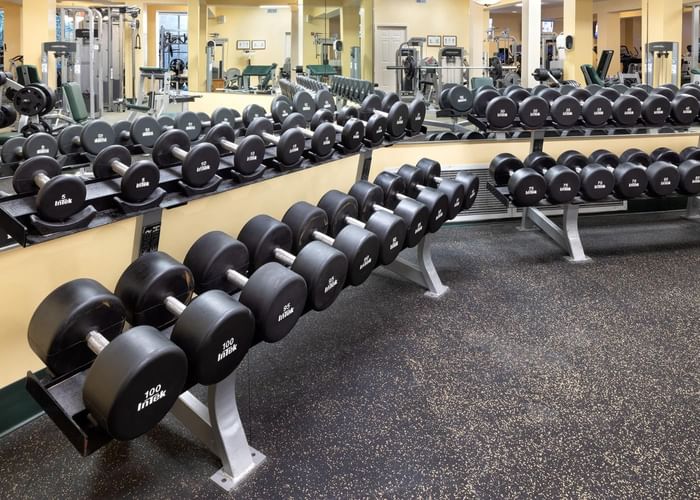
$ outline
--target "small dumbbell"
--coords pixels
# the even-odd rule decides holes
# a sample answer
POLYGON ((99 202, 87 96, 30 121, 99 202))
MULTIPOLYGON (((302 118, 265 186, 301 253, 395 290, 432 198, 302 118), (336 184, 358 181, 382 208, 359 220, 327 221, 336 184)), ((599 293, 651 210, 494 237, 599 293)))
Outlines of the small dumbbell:
POLYGON ((114 144, 115 138, 114 130, 110 124, 102 120, 95 120, 82 125, 70 125, 66 127, 58 134, 57 138, 59 151, 64 154, 78 153, 84 151, 93 155, 98 153, 107 146, 114 144))
POLYGON ((159 186, 160 178, 160 171, 156 164, 148 160, 140 160, 132 164, 132 158, 127 148, 119 145, 112 145, 102 150, 95 158, 92 165, 93 173, 96 179, 106 179, 111 177, 115 174, 121 177, 120 188, 121 194, 125 201, 136 203, 142 202, 150 197, 159 186))
POLYGON ((220 161, 220 157, 217 147, 207 142, 197 144, 192 146, 187 133, 178 129, 172 129, 161 134, 156 141, 152 151, 153 161, 160 167, 170 167, 182 162, 181 168, 182 178, 185 183, 194 187, 202 187, 211 182, 217 172, 220 161))
POLYGON ((281 135, 275 135, 273 124, 269 119, 260 117, 253 120, 246 129, 246 136, 255 135, 276 146, 276 158, 282 165, 289 166, 295 165, 301 161, 305 147, 305 138, 301 131, 295 128, 284 131, 281 135))
POLYGON ((0 158, 3 163, 15 163, 37 156, 41 156, 56 157, 58 150, 58 145, 56 140, 52 135, 43 132, 39 132, 27 137, 12 137, 5 142, 0 151, 0 158))
POLYGON ((264 158, 265 152, 265 143, 260 137, 253 135, 242 138, 239 143, 235 143, 236 137, 236 132, 229 123, 220 123, 210 128, 205 135, 204 140, 212 144, 218 148, 220 154, 233 153, 233 169, 244 175, 250 175, 257 171, 264 158))
POLYGON ((43 219, 49 221, 63 221, 79 212, 85 205, 87 193, 85 182, 76 175, 62 174, 60 165, 53 157, 36 156, 20 164, 13 175, 12 184, 16 194, 36 194, 35 203, 38 215, 43 219))
POLYGON ((492 159, 489 166, 489 172, 494 181, 497 186, 507 186, 513 202, 517 206, 532 206, 537 204, 545 197, 546 191, 546 183, 544 176, 532 169, 525 168, 521 160, 509 153, 501 153, 492 159))
POLYGON ((116 440, 131 440, 143 434, 157 425, 170 410, 185 387, 187 375, 187 358, 183 351, 152 326, 136 326, 122 333, 126 317, 126 311, 121 301, 98 282, 90 279, 77 279, 59 286, 40 303, 29 322, 28 333, 29 345, 55 376, 64 375, 92 362, 86 373, 82 389, 82 398, 86 409, 99 426, 116 440))
POLYGON ((349 195, 336 190, 331 190, 323 195, 317 206, 325 212, 328 219, 328 234, 338 239, 347 226, 355 226, 368 231, 376 236, 379 240, 379 250, 378 261, 369 254, 363 260, 361 267, 368 277, 371 270, 379 264, 387 265, 394 261, 405 246, 408 229, 406 223, 403 219, 387 210, 379 210, 375 211, 370 207, 361 219, 360 208, 356 199, 349 195))
POLYGON ((291 229, 293 237, 291 251, 298 254, 308 244, 314 240, 330 246, 342 252, 347 258, 348 266, 346 285, 358 286, 368 278, 378 261, 380 246, 379 238, 373 233, 363 228, 352 225, 346 225, 333 237, 327 234, 329 222, 327 213, 322 209, 309 203, 302 201, 291 206, 282 218, 282 222, 291 229))
POLYGON ((132 123, 126 120, 118 122, 112 125, 115 136, 115 144, 124 146, 128 146, 132 144, 137 144, 149 149, 154 146, 163 129, 156 119, 148 115, 144 115, 136 118, 132 123))
POLYGON ((278 261, 304 278, 308 288, 307 308, 319 311, 326 309, 336 300, 345 283, 348 269, 348 260, 341 251, 317 241, 312 242, 300 249, 297 255, 290 253, 293 237, 291 229, 281 222, 267 215, 258 215, 249 220, 240 231, 238 238, 247 248, 250 256, 250 271, 254 271, 269 262, 278 261))
POLYGON ((294 112, 287 117, 282 124, 281 129, 283 133, 288 130, 295 129, 299 130, 306 138, 311 140, 310 151, 321 158, 325 158, 332 154, 335 145, 336 131, 334 127, 329 123, 322 123, 312 130, 306 128, 307 122, 302 114, 294 112))
POLYGON ((386 201, 389 195, 380 187, 367 181, 357 181, 351 188, 348 194, 357 201, 359 220, 366 221, 376 212, 385 212, 397 216, 402 219, 406 225, 406 234, 404 245, 409 248, 415 247, 425 236, 428 229, 431 214, 426 206, 411 198, 404 198, 400 200, 392 198, 389 206, 386 201))
POLYGON ((247 248, 243 243, 220 231, 214 231, 205 234, 194 243, 187 253, 183 263, 192 271, 195 281, 195 292, 200 293, 210 290, 222 290, 230 294, 240 289, 239 301, 251 310, 255 319, 256 331, 256 339, 268 342, 277 342, 286 336, 292 329, 302 314, 307 300, 307 285, 302 277, 276 262, 271 262, 260 267, 247 278, 245 274, 249 267, 249 258, 247 248))
MULTIPOLYGON (((364 124, 359 119, 348 119, 344 121, 344 125, 339 125, 334 122, 335 118, 334 113, 327 109, 319 109, 314 114, 310 122, 310 126, 311 130, 315 130, 325 123, 332 125, 335 132, 339 133, 341 143, 345 150, 350 153, 355 152, 361 147, 365 132, 364 124)), ((347 112, 352 113, 349 109, 356 110, 356 108, 348 108, 347 112)))
POLYGON ((255 330, 254 318, 250 310, 221 290, 207 291, 194 298, 194 277, 188 268, 163 252, 149 252, 142 255, 128 266, 119 279, 115 288, 115 295, 120 298, 126 309, 126 319, 132 325, 147 325, 161 330, 173 325, 170 340, 182 349, 188 358, 188 384, 213 385, 228 377, 240 363, 251 345, 255 330))

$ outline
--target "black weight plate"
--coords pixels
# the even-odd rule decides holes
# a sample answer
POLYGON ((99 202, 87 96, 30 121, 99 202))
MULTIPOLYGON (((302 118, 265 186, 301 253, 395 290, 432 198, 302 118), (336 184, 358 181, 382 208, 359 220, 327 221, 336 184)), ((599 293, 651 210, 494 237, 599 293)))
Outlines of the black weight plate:
POLYGON ((328 90, 322 89, 317 92, 315 96, 315 101, 317 109, 327 109, 333 112, 337 111, 336 110, 336 104, 332 94, 328 90))
POLYGON ((280 135, 276 150, 276 158, 284 165, 288 166, 295 165, 301 160, 305 146, 305 139, 301 131, 297 130, 287 130, 280 135))
POLYGON ((323 158, 327 157, 333 152, 335 144, 336 132, 334 126, 329 123, 323 123, 317 127, 313 134, 311 141, 311 150, 317 155, 323 158))
POLYGON ((95 120, 85 124, 80 131, 80 143, 82 148, 87 152, 91 154, 96 154, 108 146, 114 144, 115 140, 114 131, 110 124, 102 120, 95 120))
POLYGON ((97 154, 92 164, 92 168, 95 178, 100 179, 105 179, 117 175, 112 168, 112 162, 116 161, 128 166, 131 164, 131 155, 128 150, 123 146, 117 145, 113 145, 104 149, 97 154))
POLYGON ((282 123, 293 111, 292 106, 285 100, 279 100, 271 105, 271 117, 275 123, 282 123))
POLYGON ((387 134, 393 139, 401 138, 404 134, 409 120, 409 110, 407 104, 399 101, 396 101, 392 106, 388 112, 387 121, 387 134))
POLYGON ((234 155, 234 169, 239 172, 245 175, 249 175, 255 172, 261 164, 264 158, 265 152, 265 143, 260 137, 253 135, 241 139, 234 155))
POLYGON ((28 85, 36 88, 43 92, 45 96, 46 100, 46 104, 44 108, 40 111, 39 115, 44 115, 48 113, 54 109, 56 103, 56 99, 55 94, 47 85, 39 82, 31 83, 28 85))
POLYGON ((63 154, 67 154, 79 152, 82 149, 78 140, 82 130, 82 126, 78 125, 69 125, 62 130, 57 137, 59 147, 59 151, 63 154))
POLYGON ((139 144, 147 148, 152 148, 155 144, 156 141, 161 134, 162 126, 157 120, 150 116, 145 115, 135 119, 131 125, 130 132, 132 141, 136 144, 139 144))
POLYGON ((223 107, 218 107, 212 112, 211 119, 211 126, 216 125, 222 123, 227 123, 232 126, 234 126, 236 115, 231 108, 223 107))
POLYGON ((220 161, 220 156, 217 148, 212 144, 205 142, 193 145, 188 152, 182 163, 182 173, 183 181, 190 186, 201 187, 207 185, 217 173, 220 161))
POLYGON ((161 130, 163 131, 171 129, 175 127, 175 121, 173 117, 169 115, 162 115, 157 118, 157 123, 161 126, 161 130))
POLYGON ((2 123, 0 123, 0 128, 8 127, 14 124, 17 119, 17 112, 14 107, 2 105, 0 108, 0 115, 2 115, 2 123))
POLYGON ((35 87, 28 86, 16 91, 14 96, 13 103, 16 110, 21 114, 28 116, 35 116, 40 114, 47 106, 47 100, 43 91, 35 87))
POLYGON ((301 113, 308 123, 310 121, 316 111, 316 104, 313 97, 310 93, 305 91, 295 93, 293 100, 293 107, 294 111, 301 113))
POLYGON ((195 112, 186 111, 181 113, 176 116, 174 125, 176 129, 184 131, 188 136, 191 141, 197 140, 202 132, 202 122, 195 112))
POLYGON ((409 117, 407 127, 408 130, 414 133, 420 132, 425 119, 425 115, 427 110, 425 102, 421 99, 414 99, 411 103, 408 108, 409 117))
POLYGON ((48 156, 54 158, 58 152, 58 144, 55 138, 50 134, 43 132, 39 132, 32 135, 25 140, 23 145, 22 152, 24 158, 27 159, 37 156, 48 156))
POLYGON ((173 156, 171 149, 176 146, 185 151, 190 149, 191 142, 186 132, 178 129, 173 129, 165 132, 160 135, 155 142, 152 153, 152 159, 159 167, 168 167, 176 165, 179 161, 177 157, 173 156))

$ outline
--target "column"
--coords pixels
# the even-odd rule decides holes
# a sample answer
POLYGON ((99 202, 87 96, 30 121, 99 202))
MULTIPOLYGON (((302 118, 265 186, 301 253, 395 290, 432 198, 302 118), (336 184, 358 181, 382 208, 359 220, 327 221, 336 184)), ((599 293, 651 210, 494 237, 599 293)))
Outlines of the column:
MULTIPOLYGON (((483 66, 487 64, 488 60, 485 56, 484 52, 486 48, 484 41, 489 24, 490 12, 473 0, 471 0, 469 6, 470 32, 470 44, 468 47, 467 58, 470 65, 477 66, 483 66)), ((468 78, 481 75, 481 71, 474 71, 472 75, 471 71, 468 78)))
POLYGON ((654 69, 654 76, 653 81, 647 82, 646 71, 647 66, 646 55, 646 44, 650 42, 677 42, 679 46, 679 60, 683 50, 680 45, 682 41, 682 30, 683 0, 642 0, 642 63, 643 71, 642 78, 644 82, 654 86, 672 82, 670 59, 667 64, 655 64, 654 69))
POLYGON ((618 12, 612 12, 608 11, 612 8, 611 2, 598 3, 597 23, 598 21, 598 41, 597 39, 598 54, 600 55, 603 50, 615 50, 615 55, 610 66, 609 74, 614 74, 620 72, 622 68, 620 61, 620 47, 621 43, 620 28, 620 16, 618 12))
POLYGON ((296 66, 303 65, 303 52, 304 48, 303 44, 304 38, 303 34, 304 26, 304 15, 303 0, 298 0, 297 5, 291 5, 291 68, 292 78, 296 74, 295 71, 296 66))
POLYGON ((521 76, 523 86, 532 88, 539 83, 531 76, 535 69, 541 67, 540 57, 541 49, 541 0, 523 0, 522 5, 522 34, 521 38, 522 50, 521 76))
MULTIPOLYGON (((42 41, 51 41, 56 40, 56 5, 55 0, 24 0, 22 4, 20 39, 20 53, 24 55, 24 63, 36 66, 41 74, 42 41)), ((55 87, 56 83, 55 66, 55 58, 51 55, 48 59, 49 63, 49 86, 55 87)))
MULTIPOLYGON (((564 34, 573 36, 573 49, 566 52, 566 59, 564 65, 564 78, 581 82, 585 82, 581 69, 581 65, 586 64, 592 64, 594 59, 593 46, 593 35, 592 31, 593 23, 593 17, 592 8, 593 0, 564 0, 563 10, 564 22, 564 34)), ((616 48, 616 55, 619 55, 619 44, 616 48)))
POLYGON ((207 7, 205 1, 199 0, 188 0, 188 90, 200 92, 205 90, 206 68, 206 54, 205 54, 207 38, 207 7))

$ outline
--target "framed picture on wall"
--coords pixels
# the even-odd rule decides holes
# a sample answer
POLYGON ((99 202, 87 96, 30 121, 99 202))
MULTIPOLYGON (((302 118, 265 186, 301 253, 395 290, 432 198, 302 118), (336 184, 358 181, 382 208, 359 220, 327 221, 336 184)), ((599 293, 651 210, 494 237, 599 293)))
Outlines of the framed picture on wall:
POLYGON ((236 49, 239 50, 250 50, 250 40, 237 40, 236 43, 236 49))
POLYGON ((252 43, 252 49, 255 50, 262 50, 266 49, 266 40, 253 40, 252 43))
POLYGON ((441 36, 437 35, 428 35, 427 38, 427 46, 432 47, 440 47, 441 45, 441 36))
POLYGON ((445 47, 456 47, 457 45, 457 37, 455 36, 448 36, 446 35, 442 37, 442 45, 445 47))

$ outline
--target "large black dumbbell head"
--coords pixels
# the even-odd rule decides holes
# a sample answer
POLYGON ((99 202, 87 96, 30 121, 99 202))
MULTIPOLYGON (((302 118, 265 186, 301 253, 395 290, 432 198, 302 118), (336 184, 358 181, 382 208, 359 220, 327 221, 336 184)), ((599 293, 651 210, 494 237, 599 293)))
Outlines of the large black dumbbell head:
POLYGON ((645 101, 649 95, 649 94, 644 88, 635 86, 628 89, 624 94, 637 98, 641 102, 645 101))
POLYGON ((214 177, 218 170, 220 162, 220 156, 218 150, 213 144, 207 143, 200 143, 191 147, 185 159, 182 164, 182 171, 183 181, 190 186, 199 187, 207 185, 214 177))
POLYGON ((398 94, 394 92, 387 92, 381 99, 381 105, 380 109, 384 111, 388 112, 391 107, 396 103, 400 101, 400 98, 398 94))
POLYGON ((570 95, 561 95, 551 102, 550 107, 550 116, 555 123, 563 127, 573 127, 578 121, 582 112, 582 106, 578 100, 570 95))
POLYGON ((375 114, 375 115, 370 116, 366 122, 364 138, 372 145, 377 145, 382 143, 387 132, 388 122, 387 118, 375 114))
MULTIPOLYGON (((307 286, 302 277, 278 263, 269 263, 264 265, 251 275, 241 292, 239 300, 252 311, 255 318, 256 333, 258 338, 267 342, 277 342, 289 333, 303 312, 307 297, 307 286)), ((244 275, 249 266, 247 248, 239 241, 220 231, 208 232, 198 239, 189 250, 184 260, 185 265, 192 270, 196 283, 195 289, 199 294, 206 290, 219 289, 232 293, 238 289, 225 275, 231 270, 244 275)))
POLYGON ((242 116, 243 122, 247 128, 251 123, 258 118, 265 118, 266 114, 265 109, 261 105, 257 104, 249 104, 244 107, 242 112, 242 116))
POLYGON ((420 132, 424 121, 427 109, 425 102, 421 99, 415 99, 408 105, 408 123, 406 128, 411 132, 416 133, 420 132))
MULTIPOLYGON (((360 208, 356 199, 346 194, 336 190, 330 190, 319 200, 318 207, 324 211, 328 218, 328 232, 338 238, 347 226, 347 217, 365 220, 365 229, 378 237, 379 247, 379 263, 386 265, 394 261, 404 246, 406 238, 407 229, 405 221, 397 216, 382 211, 374 212, 371 207, 362 207, 368 209, 364 217, 358 212, 360 208)), ((368 251, 363 258, 360 265, 362 273, 370 273, 369 267, 374 267, 378 260, 372 258, 373 254, 368 251)), ((363 277, 358 271, 358 276, 363 277)))
POLYGON ((596 92, 595 95, 601 96, 606 98, 611 102, 615 101, 619 98, 620 94, 617 90, 611 87, 604 87, 596 92))
POLYGON ((525 158, 524 163, 525 168, 530 168, 544 175, 546 183, 546 197, 549 202, 553 204, 563 204, 571 202, 578 194, 580 187, 580 180, 578 175, 574 171, 563 165, 558 165, 553 157, 543 152, 539 151, 532 153, 525 158))
POLYGON ((121 120, 112 124, 113 129, 115 137, 115 144, 125 146, 129 146, 133 144, 130 131, 132 126, 132 122, 125 120, 121 120))
POLYGON ((293 111, 297 112, 302 114, 307 122, 310 121, 317 109, 316 103, 312 95, 308 92, 304 91, 300 91, 295 94, 292 100, 293 107, 293 111))
POLYGON ((95 359, 86 375, 83 387, 83 399, 85 406, 97 423, 115 439, 124 440, 136 438, 155 426, 169 411, 184 388, 187 372, 187 361, 183 352, 152 327, 137 327, 122 333, 126 311, 121 301, 96 281, 89 279, 77 279, 62 285, 49 294, 38 306, 29 323, 28 338, 31 347, 55 375, 65 374, 95 359), (92 331, 98 332, 110 342, 97 357, 87 346, 86 337, 92 331), (157 393, 157 398, 149 399, 157 393))
POLYGON ((569 95, 575 98, 581 103, 585 102, 589 98, 593 95, 586 89, 580 87, 576 87, 565 91, 561 91, 562 95, 569 95))
POLYGON ((156 140, 153 148, 152 155, 153 160, 159 167, 168 167, 178 165, 179 159, 173 155, 173 148, 177 147, 185 151, 190 150, 191 142, 186 132, 178 129, 173 129, 163 132, 156 140))
POLYGON ((131 134, 131 139, 134 143, 139 144, 147 148, 152 148, 160 135, 162 130, 162 127, 157 120, 150 116, 140 116, 132 122, 130 130, 131 134))
POLYGON ((325 89, 321 89, 316 92, 315 97, 315 101, 317 109, 327 109, 333 112, 336 110, 336 104, 333 95, 330 91, 325 89))
POLYGON ((696 195, 700 193, 700 161, 691 159, 682 161, 678 167, 680 179, 678 187, 679 192, 686 195, 696 195))
MULTIPOLYGON (((346 225, 336 236, 333 243, 333 247, 342 252, 348 260, 348 271, 345 284, 356 286, 366 281, 378 261, 380 246, 379 238, 374 234, 364 229, 351 225, 346 225)), ((282 222, 289 226, 293 234, 293 251, 297 253, 304 247, 315 240, 313 233, 317 232, 325 234, 328 228, 328 214, 321 208, 302 201, 294 204, 284 215, 282 222)))
POLYGON ((518 206, 531 206, 540 202, 544 197, 546 193, 546 183, 544 177, 532 169, 525 169, 522 162, 510 153, 500 153, 490 162, 489 169, 490 174, 497 186, 508 186, 514 204, 518 206))
MULTIPOLYGON (((333 152, 335 144, 336 133, 332 124, 328 123, 320 123, 314 130, 313 136, 311 140, 311 150, 317 155, 321 157, 326 157, 333 152)), ((284 133, 288 130, 293 130, 299 128, 306 128, 307 122, 302 114, 296 112, 289 115, 282 124, 281 129, 284 133)))
MULTIPOLYGON (((451 209, 454 200, 448 197, 446 193, 439 189, 431 188, 419 189, 419 186, 423 185, 424 180, 421 171, 411 165, 403 165, 398 171, 396 175, 402 178, 406 187, 406 194, 425 204, 429 209, 431 216, 429 224, 429 232, 435 232, 441 228, 445 221, 450 219, 451 209)), ((463 197, 459 197, 459 206, 463 197)))
POLYGON ((671 109, 671 101, 659 93, 655 94, 651 94, 646 98, 642 104, 642 119, 648 124, 652 126, 660 126, 668 119, 671 109))
MULTIPOLYGON (((261 138, 255 135, 251 135, 241 139, 233 158, 233 166, 236 171, 244 175, 249 175, 255 172, 263 161, 265 153, 265 143, 261 138)), ((217 147, 220 155, 230 152, 220 144, 222 140, 231 142, 235 142, 236 138, 236 131, 227 123, 220 123, 211 127, 207 132, 205 136, 205 141, 210 143, 217 147)))
POLYGON ((685 84, 684 87, 679 90, 679 94, 683 94, 692 96, 696 98, 698 100, 700 100, 700 88, 696 86, 692 85, 687 86, 689 85, 685 84))
POLYGON ((37 212, 41 218, 50 221, 63 221, 82 210, 85 204, 87 191, 84 181, 75 175, 61 174, 61 167, 54 158, 37 156, 23 162, 15 171, 12 181, 13 189, 19 194, 28 194, 37 193, 35 201, 37 212), (50 178, 40 190, 34 179, 39 174, 44 174, 50 178))
MULTIPOLYGON (((301 160, 305 146, 305 139, 300 130, 287 130, 280 135, 276 149, 276 157, 283 165, 295 165, 301 160)), ((262 134, 273 134, 273 124, 268 120, 264 118, 256 118, 251 122, 246 131, 246 135, 257 135, 265 139, 262 134)))
POLYGON ((614 191, 617 196, 622 199, 631 199, 639 196, 645 192, 647 188, 647 181, 645 168, 638 164, 628 162, 620 163, 620 158, 616 155, 607 150, 601 149, 593 152, 590 156, 591 163, 597 163, 615 169, 613 173, 614 177, 614 191))
POLYGON ((537 129, 542 127, 545 125, 549 112, 549 102, 539 96, 528 96, 519 103, 518 110, 518 116, 523 126, 529 128, 537 129))
MULTIPOLYGON (((386 122, 384 127, 384 132, 392 138, 399 138, 403 136, 409 119, 409 110, 406 104, 395 100, 387 112, 386 122)), ((367 122, 373 117, 376 110, 382 111, 382 100, 377 94, 369 94, 363 101, 361 109, 361 115, 367 117, 367 122)))
POLYGON ((659 147, 651 152, 650 157, 652 162, 658 161, 662 161, 674 164, 675 165, 679 165, 681 162, 680 154, 666 147, 659 147))
POLYGON ((690 146, 692 147, 687 147, 682 150, 680 154, 681 161, 693 160, 700 161, 700 148, 694 146, 690 146))
POLYGON ((516 104, 520 104, 529 97, 531 96, 530 92, 518 85, 512 85, 505 89, 503 95, 504 95, 512 99, 516 104))
POLYGON ((668 196, 674 192, 679 187, 680 181, 680 174, 678 168, 674 165, 670 163, 662 161, 655 161, 650 164, 646 171, 648 182, 648 187, 647 191, 649 195, 656 197, 663 197, 668 196))
POLYGON ((122 196, 126 201, 137 203, 145 200, 152 195, 159 184, 160 178, 160 171, 154 163, 148 160, 141 160, 131 165, 131 154, 124 146, 112 145, 98 153, 93 162, 93 173, 97 179, 106 179, 116 175, 112 167, 112 162, 117 161, 129 167, 122 177, 120 185, 122 196))
POLYGON ((498 95, 489 100, 488 104, 486 105, 485 116, 486 120, 491 127, 501 129, 506 128, 512 125, 517 115, 517 106, 513 100, 507 97, 498 95))
POLYGON ((211 126, 224 123, 229 125, 233 127, 235 123, 237 116, 233 109, 225 107, 216 107, 212 113, 211 118, 211 126))
POLYGON ((440 105, 442 109, 451 109, 459 113, 463 113, 467 112, 472 108, 473 102, 473 94, 465 85, 455 85, 442 91, 440 97, 440 105))
POLYGON ((157 119, 157 121, 162 131, 168 130, 174 128, 175 124, 175 121, 173 117, 169 115, 160 115, 157 119))
POLYGON ((191 141, 194 141, 198 139, 202 131, 202 120, 196 113, 189 111, 179 113, 176 117, 174 125, 176 129, 180 130, 185 132, 191 141))
POLYGON ((128 322, 133 325, 147 325, 162 329, 174 323, 171 340, 187 354, 190 383, 213 384, 223 380, 236 368, 251 345, 254 332, 254 322, 251 311, 222 291, 214 290, 203 293, 190 302, 194 291, 194 277, 188 268, 163 252, 151 252, 143 255, 127 267, 117 283, 115 293, 126 306, 128 322), (187 305, 179 317, 172 314, 164 305, 169 296, 187 305))
POLYGON ((393 213, 404 221, 406 228, 404 243, 405 247, 414 247, 421 241, 426 234, 430 218, 430 214, 426 206, 413 200, 404 200, 397 202, 395 195, 398 189, 403 190, 403 180, 392 175, 393 179, 387 179, 385 186, 389 191, 385 192, 383 188, 366 181, 355 182, 348 194, 357 201, 360 219, 369 221, 373 216, 375 205, 386 205, 387 196, 392 199, 391 207, 393 208, 393 213), (395 191, 394 186, 399 186, 395 191))
POLYGON ((487 106, 491 100, 499 97, 500 95, 498 91, 491 87, 480 87, 475 94, 472 109, 477 116, 485 117, 487 106))
POLYGON ((670 88, 664 85, 660 86, 651 90, 650 94, 657 94, 663 96, 670 101, 673 99, 677 91, 677 89, 670 88))
POLYGON ((580 181, 580 193, 582 198, 588 201, 598 201, 603 199, 610 195, 613 191, 615 186, 615 179, 612 173, 603 165, 590 162, 586 156, 575 150, 569 150, 562 153, 556 162, 571 169, 581 169, 579 173, 580 181))
POLYGON ((554 88, 550 87, 545 87, 536 90, 538 91, 533 90, 533 95, 539 96, 543 98, 550 103, 557 99, 561 95, 560 91, 554 88))
POLYGON ((345 106, 337 112, 336 116, 336 120, 339 125, 344 125, 348 121, 353 118, 360 118, 360 114, 357 107, 351 106, 345 106))
POLYGON ((638 164, 646 167, 650 165, 652 161, 649 155, 641 150, 636 148, 631 148, 623 152, 620 156, 620 163, 629 162, 638 164))
POLYGON ((612 105, 612 119, 618 124, 622 126, 633 126, 638 122, 642 112, 642 102, 634 96, 630 95, 620 95, 612 105))
POLYGON ((0 157, 4 163, 14 163, 37 156, 41 156, 56 157, 58 150, 58 145, 56 140, 52 135, 42 132, 37 132, 26 138, 22 137, 13 137, 7 140, 0 151, 0 157))
POLYGON ((700 102, 693 96, 680 93, 675 95, 671 103, 671 109, 670 118, 676 123, 680 125, 689 125, 696 120, 700 111, 700 102))
POLYGON ((608 122, 612 114, 612 102, 604 96, 600 94, 598 94, 589 98, 583 103, 581 115, 586 123, 591 126, 602 126, 608 122))
MULTIPOLYGON (((307 307, 319 311, 329 307, 336 299, 344 285, 348 268, 348 260, 341 252, 320 242, 312 242, 302 248, 291 266, 291 270, 303 277, 308 287, 308 300, 307 307)), ((291 229, 281 222, 267 215, 258 215, 249 220, 243 227, 239 235, 239 239, 248 249, 251 260, 251 269, 257 269, 266 263, 275 261, 275 250, 280 249, 287 252, 291 252, 293 235, 291 229)))

